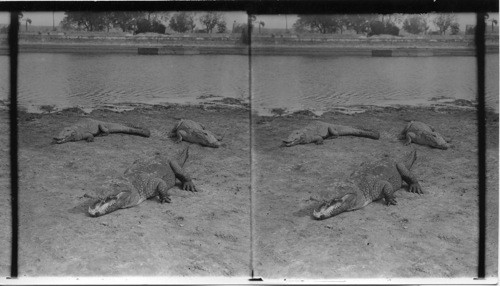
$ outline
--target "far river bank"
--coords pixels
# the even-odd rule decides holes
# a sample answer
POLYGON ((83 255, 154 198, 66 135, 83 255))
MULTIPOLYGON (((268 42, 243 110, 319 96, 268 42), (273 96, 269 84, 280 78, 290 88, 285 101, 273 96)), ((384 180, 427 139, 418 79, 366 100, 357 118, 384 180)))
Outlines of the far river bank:
MULTIPOLYGON (((329 36, 318 37, 294 35, 253 36, 251 45, 244 45, 236 34, 222 35, 123 35, 117 36, 95 35, 76 35, 61 33, 55 34, 21 34, 19 49, 20 53, 32 53, 36 52, 51 53, 93 53, 175 55, 212 54, 227 55, 309 55, 332 56, 378 56, 382 57, 435 56, 475 56, 475 50, 474 38, 470 36, 441 36, 437 37, 425 36, 400 37, 383 35, 370 37, 351 35, 333 37, 329 36)), ((498 37, 487 37, 486 53, 498 53, 498 37)), ((0 35, 0 55, 8 55, 8 45, 6 35, 0 35)))

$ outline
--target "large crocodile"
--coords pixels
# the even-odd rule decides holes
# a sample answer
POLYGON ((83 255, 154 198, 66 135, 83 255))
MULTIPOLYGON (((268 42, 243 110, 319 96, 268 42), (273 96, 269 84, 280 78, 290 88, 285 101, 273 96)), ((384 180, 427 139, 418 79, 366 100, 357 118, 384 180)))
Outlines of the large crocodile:
POLYGON ((447 149, 451 147, 449 143, 450 140, 445 138, 440 134, 431 126, 422 122, 416 121, 410 121, 402 132, 399 139, 407 139, 403 144, 408 145, 413 142, 419 144, 441 149, 447 149))
POLYGON ((394 205, 397 203, 394 196, 394 192, 400 189, 404 180, 409 186, 409 191, 414 193, 423 194, 422 190, 415 175, 410 172, 410 170, 417 157, 416 150, 412 150, 401 162, 396 162, 386 157, 381 160, 373 162, 366 162, 361 165, 360 169, 352 173, 347 180, 334 184, 335 193, 339 195, 334 198, 322 204, 319 209, 313 211, 313 217, 320 220, 332 217, 346 211, 351 211, 359 209, 374 201, 384 198, 387 205, 394 205))
POLYGON ((158 154, 150 158, 136 160, 124 173, 122 177, 110 181, 111 194, 104 199, 100 199, 88 208, 88 213, 93 217, 98 217, 112 212, 119 209, 132 207, 137 205, 147 199, 159 196, 161 204, 165 202, 171 203, 168 190, 175 186, 176 178, 182 182, 182 188, 187 191, 196 192, 197 190, 192 181, 191 177, 183 170, 183 166, 188 157, 188 147, 179 156, 178 161, 158 154))
POLYGON ((53 142, 60 144, 62 143, 74 141, 85 140, 88 142, 94 141, 94 136, 101 135, 107 135, 110 133, 122 133, 142 136, 145 137, 149 137, 151 132, 147 129, 139 127, 134 127, 116 123, 105 122, 88 118, 79 121, 75 124, 69 127, 64 128, 59 134, 59 135, 53 138, 53 142))
POLYGON ((180 143, 182 140, 187 141, 193 143, 197 143, 204 146, 212 147, 217 148, 221 146, 221 142, 220 142, 223 138, 223 136, 217 136, 205 128, 205 126, 197 122, 191 120, 187 120, 181 119, 175 126, 170 133, 170 137, 174 137, 176 143, 180 143))
POLYGON ((332 124, 320 121, 313 121, 305 127, 301 129, 294 131, 289 135, 287 139, 283 140, 282 146, 290 147, 299 144, 306 144, 311 143, 322 144, 324 139, 335 138, 339 136, 349 136, 347 135, 377 139, 381 138, 379 132, 372 130, 365 130, 343 125, 332 124))

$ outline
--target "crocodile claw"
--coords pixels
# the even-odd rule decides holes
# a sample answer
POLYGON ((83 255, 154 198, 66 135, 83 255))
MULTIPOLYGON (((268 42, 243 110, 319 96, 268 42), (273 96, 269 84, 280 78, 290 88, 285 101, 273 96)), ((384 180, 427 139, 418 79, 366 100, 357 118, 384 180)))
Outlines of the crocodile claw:
POLYGON ((386 200, 386 205, 390 206, 391 205, 397 205, 397 201, 393 198, 386 200))
POLYGON ((197 192, 197 190, 195 186, 192 182, 185 182, 183 185, 183 190, 184 190, 192 192, 197 192))
POLYGON ((409 191, 412 193, 423 194, 424 194, 422 190, 420 185, 417 183, 410 185, 409 191))
POLYGON ((160 199, 160 201, 162 204, 165 203, 171 203, 171 198, 167 196, 165 197, 160 199))

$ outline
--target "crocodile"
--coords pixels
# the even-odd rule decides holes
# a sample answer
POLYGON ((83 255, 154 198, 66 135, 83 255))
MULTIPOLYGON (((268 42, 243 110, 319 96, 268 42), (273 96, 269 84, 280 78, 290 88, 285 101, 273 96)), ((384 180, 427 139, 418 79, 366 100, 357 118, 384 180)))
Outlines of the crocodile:
POLYGON ((188 173, 186 173, 183 167, 189 155, 189 146, 182 151, 177 160, 158 154, 148 158, 137 159, 124 173, 122 177, 108 181, 109 188, 111 189, 110 195, 95 202, 89 207, 88 212, 90 216, 95 217, 101 216, 110 213, 119 209, 128 208, 138 205, 147 199, 158 196, 161 203, 170 203, 171 199, 168 191, 175 186, 176 178, 182 182, 182 189, 193 192, 198 192, 188 173))
POLYGON ((339 136, 348 136, 348 135, 375 139, 379 139, 380 135, 378 131, 370 130, 365 130, 343 125, 332 124, 320 121, 313 121, 305 127, 301 129, 293 131, 288 137, 287 139, 283 140, 282 146, 288 147, 300 144, 306 144, 310 143, 323 144, 323 140, 331 138, 336 138, 339 136))
POLYGON ((197 143, 201 145, 211 147, 218 148, 220 147, 223 136, 217 136, 205 128, 205 126, 197 122, 191 120, 187 120, 181 119, 175 126, 170 133, 170 137, 176 138, 175 142, 179 144, 182 140, 193 143, 197 143))
POLYGON ((399 139, 407 139, 403 144, 408 145, 413 142, 422 145, 427 145, 434 148, 444 149, 445 150, 451 147, 450 140, 446 138, 437 132, 435 130, 433 127, 425 123, 417 121, 410 121, 402 132, 399 139))
POLYGON ((364 207, 374 201, 384 198, 386 205, 396 205, 397 203, 394 196, 394 192, 400 189, 404 180, 409 186, 409 191, 413 193, 423 194, 422 189, 416 177, 410 170, 417 157, 416 150, 412 150, 399 162, 394 161, 387 156, 380 160, 361 164, 360 168, 352 173, 348 179, 334 183, 333 189, 337 195, 336 197, 323 203, 318 209, 313 211, 313 217, 318 220, 329 218, 337 215, 343 212, 356 210, 364 207))
POLYGON ((64 128, 57 136, 53 138, 53 142, 59 144, 75 141, 84 140, 88 142, 94 142, 94 136, 101 135, 107 135, 110 133, 122 133, 142 136, 145 137, 150 137, 150 132, 147 128, 128 126, 122 124, 99 121, 94 119, 87 118, 81 120, 69 127, 64 128))

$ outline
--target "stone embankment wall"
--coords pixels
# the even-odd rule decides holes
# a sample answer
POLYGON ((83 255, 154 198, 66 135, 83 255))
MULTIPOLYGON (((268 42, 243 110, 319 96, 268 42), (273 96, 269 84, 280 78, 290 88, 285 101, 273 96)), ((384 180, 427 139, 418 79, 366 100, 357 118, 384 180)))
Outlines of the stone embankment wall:
MULTIPOLYGON (((470 35, 446 36, 410 36, 406 37, 380 36, 367 37, 360 35, 326 35, 316 34, 294 35, 289 34, 277 35, 268 34, 264 35, 254 34, 252 38, 252 54, 259 55, 327 55, 396 56, 475 56, 475 48, 474 37, 470 35)), ((73 33, 69 34, 61 33, 21 33, 19 38, 20 52, 41 52, 110 53, 171 54, 249 54, 249 47, 241 43, 240 34, 188 34, 168 35, 148 34, 132 35, 97 33, 73 33)), ((498 53, 498 35, 489 34, 486 41, 488 53, 498 53)), ((8 53, 7 35, 3 34, 0 37, 0 54, 8 53)))

